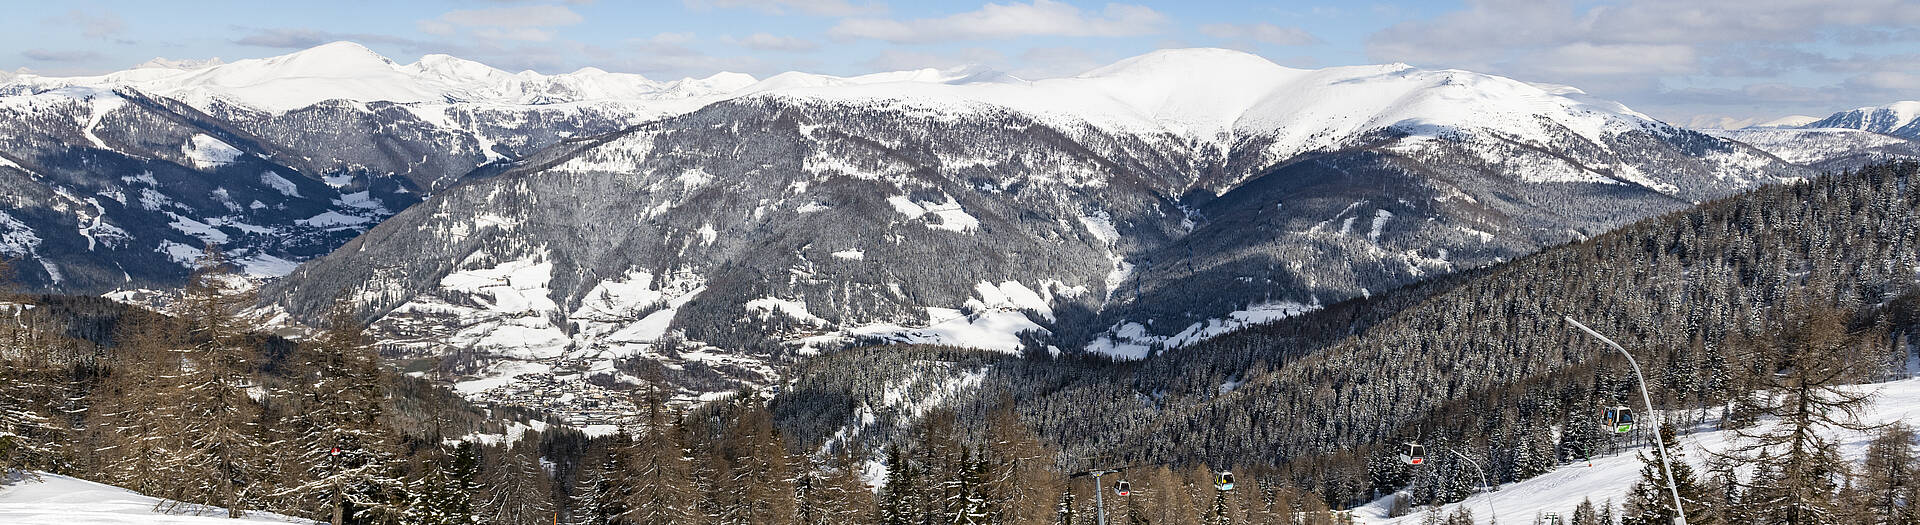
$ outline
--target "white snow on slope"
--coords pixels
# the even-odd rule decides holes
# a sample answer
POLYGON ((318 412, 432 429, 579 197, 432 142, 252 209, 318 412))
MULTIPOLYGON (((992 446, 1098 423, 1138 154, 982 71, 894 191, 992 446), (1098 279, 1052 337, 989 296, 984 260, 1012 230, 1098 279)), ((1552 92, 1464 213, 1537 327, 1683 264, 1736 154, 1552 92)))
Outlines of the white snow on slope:
POLYGON ((242 523, 311 523, 311 521, 267 513, 248 513, 246 517, 237 520, 226 518, 226 509, 198 506, 185 506, 173 514, 163 514, 154 510, 161 500, 121 488, 60 475, 38 473, 39 480, 26 480, 0 486, 0 523, 11 525, 208 525, 242 523))
POLYGON ((1735 130, 1701 130, 1706 134, 1742 142, 1760 149, 1789 162, 1800 164, 1814 163, 1837 157, 1858 154, 1869 149, 1903 142, 1900 138, 1874 132, 1844 128, 1814 128, 1808 129, 1751 127, 1735 130))
MULTIPOLYGON (((1550 473, 1523 481, 1502 485, 1498 491, 1478 494, 1462 502, 1444 506, 1447 513, 1463 504, 1472 511, 1479 523, 1488 523, 1489 502, 1500 523, 1531 523, 1538 513, 1555 512, 1566 518, 1580 502, 1590 498, 1597 506, 1610 498, 1617 507, 1625 501, 1628 490, 1640 477, 1639 452, 1653 454, 1651 447, 1593 459, 1591 467, 1585 461, 1564 465, 1550 473)), ((1872 424, 1900 421, 1920 425, 1920 378, 1859 386, 1862 390, 1876 393, 1873 407, 1863 415, 1862 422, 1872 424)), ((1735 435, 1730 431, 1708 431, 1682 436, 1681 443, 1685 456, 1698 472, 1703 472, 1708 450, 1725 450, 1735 435)), ((1391 501, 1389 496, 1354 510, 1357 524, 1418 524, 1424 512, 1395 519, 1386 517, 1391 501)), ((1842 456, 1850 461, 1861 461, 1871 435, 1853 431, 1830 431, 1825 437, 1838 443, 1842 456)), ((1447 453, 1429 449, 1429 455, 1447 453)))
POLYGON ((1273 301, 1250 305, 1246 309, 1231 312, 1224 318, 1216 318, 1194 323, 1172 336, 1153 336, 1143 324, 1128 322, 1111 328, 1086 346, 1085 351, 1121 360, 1137 360, 1149 357, 1154 344, 1168 350, 1184 348, 1233 331, 1260 324, 1272 322, 1317 310, 1321 306, 1288 301, 1273 301))
POLYGON ((906 216, 910 220, 920 219, 930 214, 934 218, 924 224, 929 228, 964 233, 972 232, 978 228, 979 222, 977 218, 967 213, 951 195, 944 195, 945 202, 915 201, 902 194, 886 198, 888 202, 899 213, 906 216))
POLYGON ((195 134, 182 148, 182 153, 198 168, 204 171, 214 169, 231 163, 241 155, 241 151, 228 144, 213 137, 203 134, 195 134))
POLYGON ((297 185, 277 173, 270 171, 262 173, 260 177, 261 182, 273 188, 284 195, 291 197, 301 197, 297 185))

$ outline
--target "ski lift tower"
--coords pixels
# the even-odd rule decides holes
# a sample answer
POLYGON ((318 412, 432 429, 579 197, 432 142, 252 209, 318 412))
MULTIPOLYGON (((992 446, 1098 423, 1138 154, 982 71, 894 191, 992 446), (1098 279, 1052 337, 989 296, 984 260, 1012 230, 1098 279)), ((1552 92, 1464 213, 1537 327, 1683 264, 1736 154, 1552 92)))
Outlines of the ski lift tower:
MULTIPOLYGON (((1644 376, 1634 357, 1620 345, 1569 316, 1562 317, 1575 327, 1600 340, 1626 357, 1637 379, 1648 417, 1652 415, 1654 411, 1644 376)), ((1677 490, 1677 485, 1674 480, 1664 441, 1656 430, 1654 439, 1671 495, 1674 501, 1676 514, 1672 525, 1688 525, 1682 500, 1677 490)))
POLYGON ((1094 493, 1096 500, 1096 507, 1097 525, 1107 525, 1103 496, 1104 486, 1101 481, 1101 476, 1118 473, 1124 469, 1117 468, 1113 469, 1098 469, 1074 473, 1068 477, 1073 478, 1091 476, 1094 481, 1094 493))

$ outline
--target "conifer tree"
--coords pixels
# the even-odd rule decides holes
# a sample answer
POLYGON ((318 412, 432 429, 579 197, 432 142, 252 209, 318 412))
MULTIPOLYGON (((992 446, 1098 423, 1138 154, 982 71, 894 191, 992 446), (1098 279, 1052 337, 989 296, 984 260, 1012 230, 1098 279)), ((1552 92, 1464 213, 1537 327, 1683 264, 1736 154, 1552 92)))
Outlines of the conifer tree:
POLYGON ((572 525, 612 525, 628 523, 626 519, 628 512, 627 502, 631 494, 630 485, 625 477, 627 473, 624 452, 632 446, 625 432, 615 434, 608 445, 594 447, 588 454, 570 495, 569 514, 572 525))
MULTIPOLYGON (((1675 509, 1671 490, 1668 485, 1666 473, 1657 454, 1643 451, 1638 455, 1643 467, 1640 478, 1630 489, 1620 517, 1622 525, 1665 525, 1673 523, 1678 514, 1675 509)), ((1708 511, 1709 494, 1696 478, 1691 465, 1687 463, 1677 440, 1673 426, 1669 424, 1660 426, 1659 435, 1665 442, 1665 450, 1672 456, 1668 459, 1672 467, 1672 477, 1684 504, 1690 524, 1710 525, 1720 523, 1718 517, 1708 511)))
POLYGON ((55 425, 40 399, 47 399, 45 378, 35 377, 27 363, 34 336, 25 320, 30 312, 11 291, 11 275, 8 262, 0 258, 0 326, 9 336, 0 339, 0 480, 4 480, 9 473, 45 467, 52 464, 60 443, 55 434, 55 425))
POLYGON ((1737 430, 1741 442, 1723 455, 1756 467, 1746 499, 1748 509, 1784 525, 1827 523, 1833 521, 1835 480, 1848 471, 1833 442, 1821 435, 1827 429, 1867 430, 1857 419, 1870 400, 1870 395, 1842 388, 1857 376, 1846 353, 1859 337, 1847 331, 1846 314, 1831 303, 1813 298, 1804 291, 1796 301, 1796 313, 1765 339, 1754 343, 1769 370, 1757 379, 1766 382, 1762 394, 1765 412, 1779 418, 1779 423, 1737 430))
POLYGON ((495 468, 489 469, 485 491, 488 497, 480 513, 487 523, 534 523, 549 522, 556 511, 553 500, 550 480, 540 461, 538 439, 534 432, 528 432, 520 441, 506 450, 495 468))
POLYGON ((183 390, 181 341, 170 317, 135 313, 121 323, 114 334, 116 345, 112 364, 93 393, 94 404, 86 413, 88 440, 96 451, 102 480, 146 494, 176 500, 184 496, 185 486, 189 481, 177 456, 192 452, 180 426, 184 419, 182 404, 176 401, 183 390))
POLYGON ((1018 525, 1040 525, 1051 519, 1053 496, 1064 488, 1059 484, 1060 477, 1053 467, 1052 454, 1019 418, 1010 397, 1002 400, 999 408, 989 415, 987 423, 989 444, 983 451, 989 466, 985 489, 992 499, 990 506, 1001 511, 1000 522, 1018 525))
POLYGON ((1869 444, 1862 467, 1860 507, 1865 508, 1871 523, 1902 525, 1920 523, 1920 513, 1913 506, 1920 503, 1915 497, 1920 495, 1920 483, 1915 480, 1915 469, 1920 467, 1915 456, 1916 433, 1912 427, 1897 423, 1882 430, 1869 444))
MULTIPOLYGON (((907 454, 897 445, 890 444, 887 450, 886 461, 888 477, 879 495, 878 516, 880 525, 913 525, 923 522, 923 508, 920 476, 922 472, 908 458, 907 454)), ((1066 496, 1070 502, 1072 496, 1066 496)))
POLYGON ((409 503, 401 521, 408 524, 429 525, 476 525, 482 522, 473 503, 474 497, 481 492, 479 451, 472 442, 462 441, 452 451, 443 454, 430 466, 426 475, 415 479, 408 491, 409 503))
POLYGON ((217 248, 209 246, 188 283, 179 315, 186 327, 187 346, 181 348, 181 394, 177 401, 183 409, 178 432, 192 441, 186 450, 172 456, 182 474, 195 483, 184 496, 191 500, 227 508, 231 517, 241 517, 253 495, 249 491, 259 488, 256 478, 263 454, 258 425, 258 406, 247 392, 257 386, 253 372, 253 349, 248 338, 254 323, 244 312, 253 302, 248 283, 233 273, 230 263, 217 248))
POLYGON ((811 469, 812 485, 810 492, 811 518, 803 521, 804 525, 826 525, 846 523, 869 523, 874 521, 874 497, 861 478, 860 465, 850 450, 843 447, 840 452, 832 455, 830 461, 811 469))
POLYGON ((693 490, 692 468, 675 414, 658 396, 648 395, 641 401, 647 418, 628 448, 619 452, 618 458, 626 467, 619 472, 625 495, 623 522, 639 525, 662 525, 687 522, 697 514, 693 512, 696 495, 693 490))
POLYGON ((1571 514, 1571 518, 1568 525, 1613 525, 1599 523, 1599 516, 1594 504, 1590 499, 1584 499, 1574 510, 1571 514))
POLYGON ((727 434, 723 447, 728 461, 728 478, 731 482, 728 493, 722 495, 726 506, 723 510, 724 523, 754 524, 769 523, 791 523, 795 517, 794 480, 793 469, 784 443, 773 424, 771 415, 755 394, 739 395, 739 414, 727 434))
POLYGON ((290 443, 276 444, 278 448, 303 460, 303 481, 288 491, 304 495, 306 501, 321 501, 336 525, 365 512, 371 515, 392 514, 398 511, 393 495, 403 484, 396 478, 398 437, 384 418, 389 411, 383 372, 362 324, 353 315, 351 305, 344 302, 336 305, 323 332, 311 343, 300 347, 302 377, 299 413, 292 420, 295 436, 290 443))

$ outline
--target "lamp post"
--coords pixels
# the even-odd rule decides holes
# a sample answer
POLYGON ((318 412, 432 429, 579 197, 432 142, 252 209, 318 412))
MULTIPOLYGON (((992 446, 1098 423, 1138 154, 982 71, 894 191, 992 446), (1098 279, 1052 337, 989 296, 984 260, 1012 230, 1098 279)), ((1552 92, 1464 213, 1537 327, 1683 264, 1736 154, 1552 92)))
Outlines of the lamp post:
MULTIPOLYGON (((1627 359, 1636 377, 1648 416, 1652 415, 1654 411, 1644 376, 1634 357, 1620 345, 1569 316, 1563 316, 1566 321, 1618 351, 1627 359)), ((1662 466, 1675 506, 1676 517, 1673 521, 1674 525, 1687 525, 1683 502, 1679 494, 1663 439, 1656 427, 1654 440, 1656 444, 1662 466)))

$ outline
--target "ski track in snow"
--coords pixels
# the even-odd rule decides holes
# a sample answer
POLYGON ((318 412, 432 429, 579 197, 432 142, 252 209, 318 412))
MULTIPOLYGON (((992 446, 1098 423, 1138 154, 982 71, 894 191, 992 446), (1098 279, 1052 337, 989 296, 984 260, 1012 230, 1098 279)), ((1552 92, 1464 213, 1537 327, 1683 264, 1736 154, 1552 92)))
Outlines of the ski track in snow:
MULTIPOLYGON (((1565 463, 1552 472, 1523 481, 1504 484, 1496 491, 1477 494, 1462 502, 1444 505, 1443 511, 1450 513, 1463 504, 1473 512, 1478 523, 1487 523, 1496 516, 1501 523, 1531 523, 1538 513, 1553 512, 1567 518, 1582 500, 1591 499, 1597 506, 1609 499, 1614 503, 1617 516, 1632 484, 1639 480, 1641 465, 1638 453, 1654 454, 1651 444, 1611 455, 1595 457, 1590 467, 1586 462, 1565 463), (1491 501, 1494 516, 1487 515, 1491 501)), ((1856 388, 1876 393, 1873 407, 1862 416, 1862 423, 1875 424, 1897 421, 1920 425, 1920 377, 1892 382, 1862 385, 1856 388)), ((1733 431, 1708 430, 1682 436, 1680 442, 1685 457, 1698 473, 1704 472, 1707 450, 1725 450, 1734 436, 1733 431)), ((1418 525, 1427 509, 1418 508, 1416 513, 1398 518, 1387 518, 1392 499, 1391 495, 1354 510, 1355 524, 1418 525)), ((1867 446, 1872 437, 1870 433, 1832 429, 1824 435, 1837 444, 1843 457, 1850 461, 1862 461, 1867 446)), ((1429 447, 1428 457, 1451 456, 1446 450, 1429 447)), ((1461 474, 1477 478, 1477 474, 1468 472, 1461 474)))
POLYGON ((241 519, 228 519, 225 509, 192 505, 183 507, 173 514, 158 513, 154 510, 161 500, 121 488, 65 476, 41 473, 38 480, 25 480, 0 486, 0 522, 9 525, 204 525, 246 523, 312 523, 312 521, 267 513, 251 512, 241 519))

